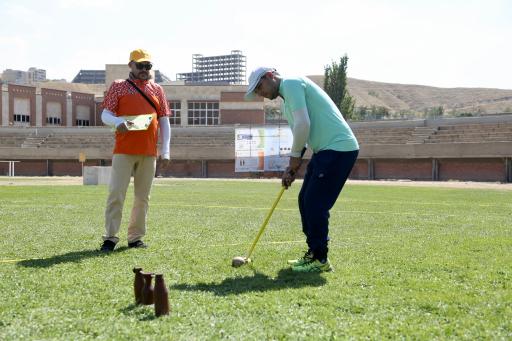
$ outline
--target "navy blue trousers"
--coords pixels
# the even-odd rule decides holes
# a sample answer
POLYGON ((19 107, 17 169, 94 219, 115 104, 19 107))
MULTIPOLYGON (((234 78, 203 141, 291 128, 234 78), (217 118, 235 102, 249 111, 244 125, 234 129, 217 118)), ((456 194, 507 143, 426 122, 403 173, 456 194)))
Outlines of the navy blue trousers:
POLYGON ((302 187, 300 191, 298 199, 303 231, 310 251, 312 251, 315 259, 324 260, 327 256, 328 251, 329 212, 335 203, 354 165, 358 155, 358 150, 354 151, 344 152, 329 150, 325 150, 314 154, 308 164, 302 187))

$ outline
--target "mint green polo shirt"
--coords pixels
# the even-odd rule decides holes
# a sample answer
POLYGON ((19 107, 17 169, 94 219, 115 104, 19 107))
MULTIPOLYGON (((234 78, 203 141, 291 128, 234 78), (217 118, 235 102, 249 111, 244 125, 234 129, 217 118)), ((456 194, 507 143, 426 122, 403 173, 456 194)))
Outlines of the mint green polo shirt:
POLYGON ((316 153, 323 150, 350 151, 358 150, 359 146, 356 137, 336 106, 327 93, 312 81, 305 77, 300 77, 296 78, 282 78, 279 88, 279 92, 284 100, 282 110, 291 128, 294 122, 293 111, 306 108, 310 119, 310 130, 308 140, 308 146, 316 153))

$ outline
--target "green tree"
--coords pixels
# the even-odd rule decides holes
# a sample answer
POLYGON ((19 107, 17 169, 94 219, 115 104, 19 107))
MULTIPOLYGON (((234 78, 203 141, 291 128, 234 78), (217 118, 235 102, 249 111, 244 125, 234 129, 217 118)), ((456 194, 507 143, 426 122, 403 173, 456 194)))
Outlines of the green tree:
POLYGON ((354 110, 353 117, 354 120, 364 120, 368 117, 369 113, 369 109, 365 106, 362 106, 358 107, 354 110))
POLYGON ((333 61, 331 65, 325 66, 324 81, 324 89, 326 92, 337 106, 346 119, 350 119, 354 118, 354 113, 355 101, 349 94, 347 86, 347 76, 348 56, 346 55, 340 58, 339 63, 333 61))
POLYGON ((372 106, 372 113, 374 118, 378 120, 383 119, 389 117, 389 111, 386 107, 382 106, 372 106))
POLYGON ((444 112, 444 108, 441 106, 437 106, 439 107, 433 107, 425 108, 424 111, 424 116, 427 118, 437 118, 443 116, 444 112))

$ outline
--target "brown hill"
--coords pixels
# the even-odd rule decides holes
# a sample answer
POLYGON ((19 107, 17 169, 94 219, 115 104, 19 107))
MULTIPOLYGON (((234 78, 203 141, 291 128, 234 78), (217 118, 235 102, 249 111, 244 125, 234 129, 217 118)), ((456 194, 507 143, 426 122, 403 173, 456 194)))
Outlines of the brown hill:
MULTIPOLYGON (((403 112, 423 112, 427 109, 441 106, 446 113, 471 113, 490 114, 508 112, 512 112, 512 90, 485 88, 442 88, 426 86, 377 82, 348 78, 349 92, 356 102, 356 107, 382 106, 394 113, 403 112)), ((318 76, 307 76, 323 87, 323 75, 318 76)))
MULTIPOLYGON (((385 107, 392 113, 420 114, 431 108, 442 107, 447 114, 473 113, 485 114, 506 113, 512 113, 512 90, 485 88, 443 88, 427 86, 367 81, 348 77, 349 94, 356 100, 356 107, 373 107, 385 107)), ((106 85, 99 85, 53 82, 38 83, 40 87, 89 93, 93 93, 97 96, 102 96, 106 85)), ((323 75, 307 76, 323 88, 323 75)), ((267 106, 273 107, 278 105, 278 101, 267 102, 267 106)))

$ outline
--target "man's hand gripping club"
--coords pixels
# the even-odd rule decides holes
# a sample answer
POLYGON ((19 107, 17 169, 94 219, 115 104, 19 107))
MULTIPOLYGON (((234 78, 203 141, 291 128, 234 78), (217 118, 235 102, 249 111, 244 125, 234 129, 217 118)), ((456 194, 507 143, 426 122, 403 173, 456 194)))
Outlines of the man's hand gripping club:
POLYGON ((294 181, 296 177, 296 175, 302 163, 302 157, 303 157, 306 150, 306 147, 304 147, 301 153, 301 157, 290 157, 289 165, 284 172, 282 178, 282 186, 288 189, 294 181))

